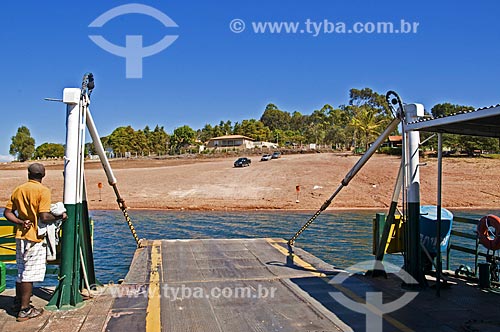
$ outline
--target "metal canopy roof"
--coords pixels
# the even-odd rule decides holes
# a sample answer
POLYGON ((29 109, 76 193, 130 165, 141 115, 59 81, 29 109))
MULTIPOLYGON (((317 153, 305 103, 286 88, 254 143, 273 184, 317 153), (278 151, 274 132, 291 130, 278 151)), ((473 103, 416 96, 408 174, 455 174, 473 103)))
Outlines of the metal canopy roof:
POLYGON ((422 119, 414 122, 408 123, 406 129, 409 130, 415 130, 431 132, 449 133, 454 134, 480 136, 500 138, 500 104, 489 107, 481 108, 473 111, 458 113, 451 115, 428 119, 422 119))

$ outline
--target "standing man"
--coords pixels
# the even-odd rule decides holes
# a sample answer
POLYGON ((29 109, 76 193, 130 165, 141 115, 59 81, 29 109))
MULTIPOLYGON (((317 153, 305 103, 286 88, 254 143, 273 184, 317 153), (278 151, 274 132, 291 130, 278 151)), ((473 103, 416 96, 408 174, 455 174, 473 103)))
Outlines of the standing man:
MULTIPOLYGON (((49 222, 57 219, 50 213, 51 201, 51 191, 41 183, 45 173, 45 169, 43 165, 39 163, 33 163, 28 168, 28 181, 15 189, 6 205, 4 213, 6 219, 16 224, 16 259, 18 271, 16 282, 16 296, 15 303, 20 310, 17 317, 17 321, 24 321, 39 316, 43 313, 43 309, 37 309, 30 305, 30 300, 32 293, 33 282, 40 282, 44 280, 46 268, 46 249, 43 243, 43 238, 38 237, 38 221, 49 222)), ((67 218, 65 213, 63 219, 67 218)))

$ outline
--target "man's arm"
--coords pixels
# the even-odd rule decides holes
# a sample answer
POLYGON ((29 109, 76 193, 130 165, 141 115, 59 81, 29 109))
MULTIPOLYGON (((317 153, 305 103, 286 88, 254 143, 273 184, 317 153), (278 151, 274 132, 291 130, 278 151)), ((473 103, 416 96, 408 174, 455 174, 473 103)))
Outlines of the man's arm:
POLYGON ((58 219, 66 220, 67 219, 67 215, 65 211, 61 216, 54 216, 52 213, 48 212, 40 212, 39 214, 39 218, 42 222, 46 223, 57 220, 58 219))
POLYGON ((19 219, 16 215, 11 209, 5 208, 4 213, 4 217, 9 221, 13 223, 21 225, 24 224, 24 220, 19 219))
POLYGON ((47 223, 48 222, 56 220, 56 217, 49 212, 40 212, 38 216, 40 221, 47 223))
POLYGON ((5 208, 4 213, 4 217, 9 221, 16 224, 24 226, 24 228, 30 228, 31 226, 31 221, 29 220, 25 220, 19 219, 16 215, 11 209, 7 208, 5 208))

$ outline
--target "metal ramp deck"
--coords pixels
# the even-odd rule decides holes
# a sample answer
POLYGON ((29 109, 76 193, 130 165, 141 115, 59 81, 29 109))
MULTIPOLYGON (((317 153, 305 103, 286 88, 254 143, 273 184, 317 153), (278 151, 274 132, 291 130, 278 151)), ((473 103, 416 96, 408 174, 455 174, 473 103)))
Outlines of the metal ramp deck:
POLYGON ((115 299, 106 331, 140 330, 153 331, 224 331, 230 332, 245 331, 347 331, 352 329, 310 295, 316 289, 319 294, 330 285, 321 278, 338 270, 304 251, 297 248, 293 266, 286 266, 286 242, 281 239, 212 239, 208 240, 167 240, 149 241, 144 248, 137 250, 129 272, 120 288, 129 290, 130 294, 115 299), (298 281, 307 283, 309 290, 305 292, 298 281))

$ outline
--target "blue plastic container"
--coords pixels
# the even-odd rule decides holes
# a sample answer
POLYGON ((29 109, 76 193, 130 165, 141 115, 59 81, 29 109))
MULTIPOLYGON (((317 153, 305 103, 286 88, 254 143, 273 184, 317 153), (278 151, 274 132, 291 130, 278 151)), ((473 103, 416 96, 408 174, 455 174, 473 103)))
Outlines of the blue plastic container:
MULTIPOLYGON (((430 205, 420 206, 420 239, 422 243, 431 255, 436 255, 437 225, 437 207, 430 205)), ((441 251, 445 251, 448 245, 451 233, 453 214, 448 210, 444 208, 441 208, 441 231, 440 235, 441 251)))

